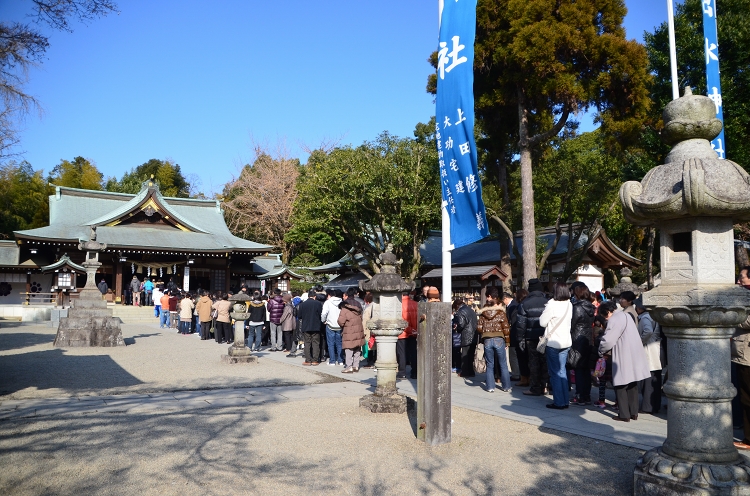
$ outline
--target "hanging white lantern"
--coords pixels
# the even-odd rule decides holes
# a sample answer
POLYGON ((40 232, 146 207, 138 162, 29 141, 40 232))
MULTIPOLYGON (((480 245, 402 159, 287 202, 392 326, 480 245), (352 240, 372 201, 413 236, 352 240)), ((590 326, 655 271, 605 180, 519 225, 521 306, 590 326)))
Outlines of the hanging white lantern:
POLYGON ((159 275, 161 279, 163 276, 163 269, 161 266, 159 269, 159 275))

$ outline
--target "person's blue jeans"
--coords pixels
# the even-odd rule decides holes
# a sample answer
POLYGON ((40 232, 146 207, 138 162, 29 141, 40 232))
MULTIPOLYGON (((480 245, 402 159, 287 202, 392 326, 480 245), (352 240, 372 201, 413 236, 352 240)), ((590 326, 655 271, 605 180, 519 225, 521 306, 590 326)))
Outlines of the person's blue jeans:
POLYGON ((329 363, 333 364, 337 362, 342 362, 344 361, 342 353, 342 332, 340 329, 336 331, 332 330, 330 326, 326 325, 326 335, 329 358, 329 363))
POLYGON ((180 320, 179 323, 179 330, 181 334, 189 334, 190 332, 191 321, 184 321, 180 320))
POLYGON ((261 346, 263 330, 263 324, 258 325, 250 325, 249 328, 248 341, 248 345, 252 350, 259 351, 261 346), (253 346, 253 339, 255 344, 253 346))
POLYGON ((164 327, 169 328, 170 326, 170 321, 169 310, 166 310, 162 309, 160 315, 160 328, 164 327))
POLYGON ((486 366, 486 382, 487 390, 494 390, 495 386, 495 377, 494 372, 495 362, 500 366, 500 374, 501 384, 503 389, 511 389, 511 384, 506 355, 505 339, 501 337, 488 338, 483 340, 486 366))
POLYGON ((550 384, 553 395, 553 403, 557 406, 569 406, 569 388, 566 370, 566 363, 568 352, 570 348, 558 349, 548 346, 546 347, 546 355, 550 384))
POLYGON ((201 333, 201 325, 198 314, 194 316, 195 320, 195 331, 199 336, 201 333))
POLYGON ((159 317, 160 315, 161 308, 160 303, 159 305, 155 305, 154 308, 155 317, 159 317))

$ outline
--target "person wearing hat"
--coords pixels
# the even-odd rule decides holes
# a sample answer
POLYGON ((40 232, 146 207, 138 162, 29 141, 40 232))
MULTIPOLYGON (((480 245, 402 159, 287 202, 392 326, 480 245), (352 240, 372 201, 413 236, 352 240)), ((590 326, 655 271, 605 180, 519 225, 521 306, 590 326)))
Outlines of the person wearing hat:
POLYGON ((535 277, 528 281, 529 294, 518 306, 516 321, 516 329, 519 346, 524 346, 528 354, 529 368, 529 380, 530 390, 524 391, 524 395, 540 396, 544 393, 549 381, 546 356, 536 350, 539 340, 545 334, 545 328, 540 325, 539 319, 544 310, 549 298, 545 295, 541 281, 535 277))
POLYGON ((651 373, 651 377, 643 380, 639 385, 639 389, 642 395, 640 411, 646 413, 650 413, 655 414, 659 412, 661 404, 662 369, 661 356, 661 336, 659 324, 654 321, 644 307, 642 297, 640 297, 634 300, 633 305, 638 315, 638 329, 646 355, 651 373))

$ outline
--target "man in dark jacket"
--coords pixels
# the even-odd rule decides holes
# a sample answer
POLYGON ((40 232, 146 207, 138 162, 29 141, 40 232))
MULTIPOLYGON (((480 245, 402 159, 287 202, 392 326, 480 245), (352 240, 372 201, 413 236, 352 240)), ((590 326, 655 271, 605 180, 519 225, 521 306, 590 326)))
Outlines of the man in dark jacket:
POLYGON ((462 301, 460 306, 457 310, 454 319, 456 326, 456 331, 461 333, 461 370, 459 375, 462 377, 473 377, 475 374, 473 367, 474 352, 476 347, 477 332, 477 316, 476 312, 462 301))
POLYGON ((316 299, 316 294, 314 290, 310 290, 308 299, 299 304, 297 316, 300 321, 301 331, 303 335, 305 361, 302 365, 319 365, 320 361, 320 343, 321 317, 323 304, 316 299))
MULTIPOLYGON (((517 354, 517 342, 511 330, 510 342, 508 344, 508 353, 511 370, 511 381, 519 381, 524 374, 521 373, 521 368, 517 354)), ((510 293, 504 292, 502 296, 506 309, 506 313, 512 330, 516 320, 516 314, 518 303, 510 293)), ((528 368, 527 363, 525 363, 527 369, 528 368)), ((529 377, 527 373, 525 377, 529 377)))
POLYGON ((549 379, 545 355, 536 350, 540 338, 544 335, 545 329, 539 323, 539 319, 549 298, 544 294, 542 284, 537 278, 528 280, 529 295, 520 303, 516 312, 516 320, 517 338, 520 344, 525 344, 528 355, 530 374, 529 383, 531 389, 524 391, 525 395, 539 396, 543 394, 549 379))
POLYGON ((108 290, 108 286, 105 280, 103 279, 102 278, 97 286, 102 295, 104 295, 106 294, 108 290))

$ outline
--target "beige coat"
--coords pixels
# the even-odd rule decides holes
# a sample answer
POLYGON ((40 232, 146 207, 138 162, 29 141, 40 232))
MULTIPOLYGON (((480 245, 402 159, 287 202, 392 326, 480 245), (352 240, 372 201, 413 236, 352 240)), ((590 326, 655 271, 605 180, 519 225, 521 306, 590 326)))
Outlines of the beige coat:
POLYGON ((211 321, 210 315, 212 307, 212 303, 211 299, 207 296, 201 296, 196 304, 196 310, 198 314, 200 322, 207 322, 211 321))
POLYGON ((192 312, 195 306, 194 302, 189 298, 183 298, 179 304, 179 315, 181 321, 188 321, 188 322, 192 320, 192 312))
POLYGON ((230 311, 232 304, 227 300, 219 300, 212 304, 212 308, 217 309, 218 313, 217 322, 230 323, 230 311))

